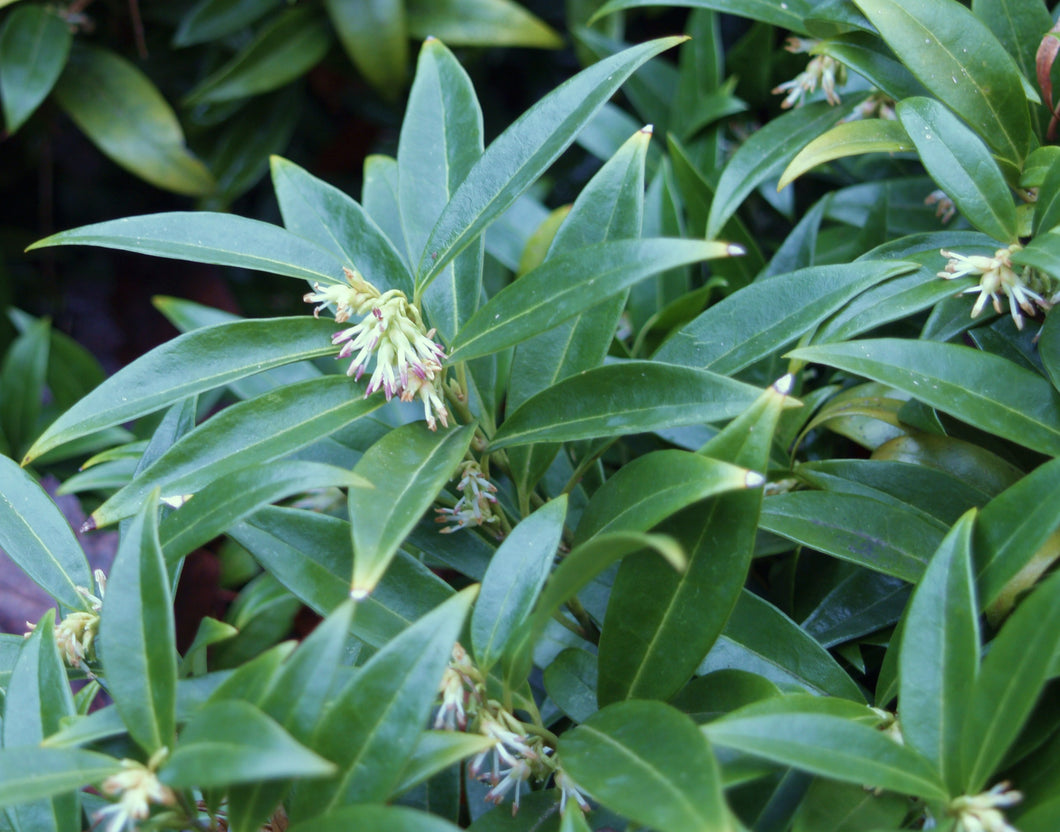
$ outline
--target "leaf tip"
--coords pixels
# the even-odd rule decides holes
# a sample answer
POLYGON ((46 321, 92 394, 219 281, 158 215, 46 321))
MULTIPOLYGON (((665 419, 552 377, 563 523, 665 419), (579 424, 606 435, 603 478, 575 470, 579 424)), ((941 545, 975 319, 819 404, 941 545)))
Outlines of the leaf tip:
POLYGON ((79 534, 85 534, 94 530, 97 528, 97 523, 94 516, 89 516, 82 524, 79 528, 79 534))
POLYGON ((786 396, 790 395, 794 387, 795 376, 791 373, 787 373, 772 384, 772 389, 781 395, 786 396))
POLYGON ((757 488, 765 484, 766 478, 761 474, 757 472, 748 470, 745 475, 745 487, 749 489, 757 488))
POLYGON ((654 131, 654 124, 648 124, 641 128, 639 132, 646 135, 651 136, 654 131))
POLYGON ((726 244, 726 254, 729 256, 741 256, 746 254, 746 249, 741 245, 733 243, 726 244))
POLYGON ((367 588, 354 585, 356 586, 351 587, 349 594, 350 599, 355 602, 359 602, 365 600, 369 597, 372 587, 367 588))

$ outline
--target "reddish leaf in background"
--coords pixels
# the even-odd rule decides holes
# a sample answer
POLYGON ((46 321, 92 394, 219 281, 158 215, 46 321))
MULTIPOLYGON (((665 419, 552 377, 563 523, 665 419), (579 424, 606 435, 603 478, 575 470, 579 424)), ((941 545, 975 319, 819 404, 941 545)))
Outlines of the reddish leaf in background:
POLYGON ((1054 140, 1059 114, 1054 107, 1052 92, 1051 73, 1052 67, 1060 50, 1060 21, 1044 35, 1036 53, 1036 71, 1039 84, 1046 105, 1053 114, 1047 132, 1047 140, 1054 140))

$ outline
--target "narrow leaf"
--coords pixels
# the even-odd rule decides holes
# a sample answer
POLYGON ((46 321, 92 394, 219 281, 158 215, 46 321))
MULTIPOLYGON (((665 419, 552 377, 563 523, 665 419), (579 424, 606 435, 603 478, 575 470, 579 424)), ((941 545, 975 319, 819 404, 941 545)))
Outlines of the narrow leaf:
POLYGON ((50 92, 61 74, 70 50, 72 35, 66 23, 51 10, 39 5, 25 5, 11 12, 0 31, 0 96, 8 135, 14 134, 33 113, 50 92))
POLYGON ((779 191, 805 173, 827 162, 842 158, 870 153, 893 153, 913 150, 914 146, 902 125, 896 121, 872 119, 837 124, 801 149, 784 170, 777 185, 779 191))
POLYGON ((35 746, 0 749, 0 808, 52 797, 80 789, 87 783, 96 783, 124 769, 119 760, 105 755, 76 748, 46 748, 35 746))
POLYGON ((395 99, 406 84, 409 34, 405 4, 399 0, 384 0, 365 4, 359 0, 325 0, 325 6, 333 26, 346 53, 363 77, 386 98, 395 99))
POLYGON ((590 24, 607 15, 626 9, 659 6, 677 6, 715 10, 769 23, 779 28, 798 33, 806 33, 803 22, 810 12, 810 6, 802 0, 791 2, 778 3, 767 0, 676 0, 611 0, 598 9, 589 21, 590 24))

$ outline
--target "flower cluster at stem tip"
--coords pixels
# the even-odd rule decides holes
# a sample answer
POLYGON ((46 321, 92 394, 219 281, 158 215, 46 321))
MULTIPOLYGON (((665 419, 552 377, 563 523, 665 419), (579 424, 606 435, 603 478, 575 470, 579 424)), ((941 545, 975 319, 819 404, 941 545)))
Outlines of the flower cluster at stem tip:
POLYGON ((137 821, 149 818, 151 805, 172 806, 176 804, 176 796, 172 789, 162 784, 154 772, 168 754, 168 748, 162 747, 152 756, 147 765, 128 759, 121 760, 122 771, 105 779, 100 789, 105 796, 117 797, 117 801, 95 813, 94 820, 103 832, 120 832, 137 828, 137 821))
POLYGON ((453 525, 440 529, 441 533, 451 533, 472 526, 481 526, 487 524, 496 524, 499 519, 492 507, 498 501, 494 495, 498 489, 483 474, 475 460, 467 460, 461 463, 459 470, 461 478, 456 489, 461 492, 461 496, 453 508, 436 508, 436 522, 441 524, 452 523, 453 525))
POLYGON ((436 730, 459 730, 482 735, 490 740, 490 745, 471 760, 468 769, 470 775, 491 786, 484 799, 498 805, 508 796, 512 795, 512 815, 517 813, 523 788, 529 781, 544 782, 551 776, 560 792, 560 812, 566 813, 570 804, 582 812, 590 811, 590 804, 563 768, 540 732, 523 722, 499 702, 486 696, 486 677, 458 642, 453 648, 451 660, 446 669, 439 687, 440 702, 433 725, 436 730))
POLYGON ((944 271, 938 272, 936 276, 946 279, 954 279, 966 276, 979 276, 979 284, 961 292, 980 294, 971 311, 971 317, 978 317, 989 298, 997 314, 1002 312, 1001 295, 1007 296, 1012 317, 1018 330, 1023 328, 1023 312, 1032 318, 1035 314, 1035 307, 1031 300, 1045 311, 1053 306, 1053 299, 1044 297, 1038 290, 1046 290, 1042 279, 1033 268, 1025 267, 1017 272, 1011 261, 1011 256, 1023 248, 1018 243, 998 250, 991 257, 972 255, 967 256, 943 249, 940 254, 949 259, 944 271))
MULTIPOLYGON (((73 668, 82 668, 85 662, 95 660, 94 644, 98 633, 103 600, 106 586, 106 576, 102 570, 98 569, 93 572, 98 589, 98 597, 85 587, 75 587, 78 593, 89 604, 89 611, 82 610, 69 613, 55 626, 54 637, 61 656, 66 664, 73 668)), ((37 625, 27 621, 27 638, 37 625)))
POLYGON ((957 818, 957 831, 962 832, 1019 832, 1008 823, 1000 809, 1017 804, 1022 800, 1022 793, 1011 789, 1009 782, 1001 782, 985 792, 971 796, 961 796, 952 801, 949 807, 949 813, 957 818))
MULTIPOLYGON (((833 106, 842 102, 835 88, 846 83, 847 71, 845 65, 827 55, 815 55, 809 62, 804 70, 793 79, 779 85, 772 90, 773 94, 788 93, 781 104, 782 110, 801 106, 807 96, 812 94, 820 86, 828 102, 833 106)), ((786 51, 793 53, 803 53, 812 51, 820 41, 790 36, 785 47, 786 51)))
POLYGON ((435 329, 426 330, 419 310, 402 291, 392 290, 382 293, 355 270, 344 268, 346 283, 336 283, 323 287, 314 283, 314 291, 304 295, 305 302, 317 304, 314 317, 330 304, 335 304, 335 322, 344 323, 353 315, 362 316, 360 322, 332 336, 332 344, 342 344, 338 358, 354 357, 346 374, 360 380, 374 355, 376 365, 367 386, 365 398, 382 389, 388 401, 395 395, 407 403, 417 397, 422 401, 428 428, 436 431, 436 419, 448 428, 449 413, 444 402, 442 363, 446 357, 443 347, 433 340, 435 329))

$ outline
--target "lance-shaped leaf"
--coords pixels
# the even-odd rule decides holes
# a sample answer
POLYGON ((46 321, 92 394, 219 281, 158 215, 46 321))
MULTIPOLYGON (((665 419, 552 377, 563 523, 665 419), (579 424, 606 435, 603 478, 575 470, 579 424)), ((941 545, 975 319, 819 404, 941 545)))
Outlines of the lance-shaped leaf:
POLYGON ((554 49, 563 47, 564 41, 554 30, 513 0, 408 0, 409 29, 413 37, 422 38, 433 36, 453 45, 466 46, 519 46, 554 49))
POLYGON ((575 546, 602 533, 621 531, 647 531, 663 520, 692 503, 723 492, 755 487, 765 483, 764 477, 743 467, 682 450, 660 450, 638 457, 622 467, 597 490, 584 510, 574 538, 575 546))
POLYGON ((782 189, 800 176, 818 166, 837 159, 870 153, 894 153, 914 150, 915 146, 900 123, 879 119, 870 119, 837 124, 826 132, 816 137, 793 157, 780 177, 777 188, 782 189))
POLYGON ((736 372, 796 341, 865 290, 890 278, 914 269, 916 264, 890 261, 859 261, 855 263, 812 267, 750 284, 709 308, 667 340, 654 356, 655 360, 727 374, 736 372))
MULTIPOLYGON (((398 144, 398 195, 403 233, 410 262, 419 262, 432 229, 453 195, 482 154, 484 141, 482 113, 470 78, 450 51, 436 37, 426 40, 421 49, 398 144)), ((477 307, 481 290, 483 243, 481 238, 453 260, 435 279, 422 298, 432 326, 449 342, 477 307)))
POLYGON ((682 42, 682 37, 671 37, 640 44, 590 66, 556 89, 526 112, 491 144, 453 195, 431 233, 417 269, 417 287, 422 289, 462 250, 511 205, 555 160, 570 144, 580 130, 638 67, 655 55, 682 42))
POLYGON ((407 73, 409 36, 405 3, 400 0, 386 0, 382 2, 365 4, 356 0, 326 0, 325 7, 337 34, 347 55, 364 78, 386 98, 395 99, 405 87, 407 73))
POLYGON ((773 496, 764 501, 760 523, 761 528, 831 555, 913 583, 919 579, 931 555, 943 538, 944 529, 907 507, 883 503, 868 496, 830 492, 800 491, 773 496))
POLYGON ((792 2, 776 3, 769 0, 676 0, 611 0, 598 9, 590 19, 590 24, 605 16, 621 10, 636 8, 658 6, 676 6, 715 10, 772 24, 779 28, 799 33, 807 33, 802 20, 810 14, 811 8, 804 0, 792 2))
POLYGON ((92 589, 92 576, 87 560, 68 523, 54 503, 35 480, 10 459, 0 455, 0 548, 37 584, 63 606, 76 610, 88 610, 87 601, 77 591, 77 586, 92 589))
POLYGON ((620 702, 602 710, 561 738, 558 752, 565 772, 582 788, 607 807, 638 823, 663 832, 731 832, 738 828, 729 815, 722 793, 722 780, 719 766, 705 737, 688 716, 663 702, 620 702))
POLYGON ((294 460, 280 460, 269 465, 244 468, 217 478, 164 520, 159 527, 160 540, 165 559, 170 562, 183 556, 213 539, 240 520, 263 506, 289 496, 314 489, 333 487, 373 487, 369 483, 346 469, 314 462, 294 460))
POLYGON ((2 100, 4 118, 8 134, 14 134, 33 113, 51 90, 61 73, 69 53, 72 37, 69 26, 51 9, 36 4, 23 6, 10 13, 0 32, 0 96, 2 100))
POLYGON ((394 794, 402 794, 464 759, 489 749, 495 744, 493 738, 478 734, 447 730, 429 730, 422 733, 402 775, 401 780, 394 790, 394 794))
POLYGON ((970 549, 975 509, 964 514, 939 546, 914 593, 905 617, 899 657, 899 700, 902 716, 902 731, 906 744, 922 754, 938 771, 953 794, 962 794, 960 743, 962 730, 969 713, 970 694, 979 670, 979 627, 970 549))
POLYGON ((35 746, 0 748, 0 807, 10 807, 79 790, 87 783, 96 783, 124 769, 119 759, 76 748, 47 748, 35 746))
POLYGON ((50 345, 50 324, 48 320, 42 319, 35 322, 13 341, 3 358, 0 374, 0 387, 4 394, 0 402, 0 433, 11 447, 9 453, 13 456, 25 449, 36 436, 38 430, 42 404, 45 399, 45 391, 50 345))
POLYGON ((332 775, 335 771, 335 766, 296 741, 274 720, 248 702, 236 700, 212 701, 201 708, 183 728, 179 741, 161 770, 159 780, 175 788, 211 788, 264 780, 274 780, 291 777, 311 778, 332 775))
POLYGON ((490 449, 543 441, 560 442, 657 430, 684 425, 719 421, 739 415, 756 400, 761 390, 715 373, 652 361, 631 361, 602 366, 562 381, 532 397, 507 418, 493 438, 490 449))
POLYGON ((290 827, 290 832, 347 832, 353 828, 361 832, 459 832, 459 827, 437 815, 405 806, 390 805, 357 804, 342 807, 325 812, 304 823, 299 823, 290 827))
POLYGON ((34 243, 27 250, 57 245, 90 245, 188 261, 231 266, 326 283, 342 281, 342 261, 331 252, 279 226, 230 214, 204 212, 170 212, 130 217, 93 224, 55 234, 34 243))
POLYGON ((358 203, 342 191, 313 176, 290 161, 274 156, 271 160, 272 180, 286 230, 312 242, 336 256, 340 261, 356 268, 364 278, 382 292, 395 287, 412 296, 412 278, 405 261, 389 238, 358 203))
POLYGON ((1001 764, 1006 753, 1018 736, 1036 703, 1049 676, 1053 658, 1060 650, 1060 572, 1041 583, 1008 620, 993 642, 972 688, 961 733, 962 794, 974 794, 981 791, 1001 764))
POLYGON ((1040 452, 1060 455, 1060 394, 1045 378, 1002 357, 956 344, 898 339, 867 339, 854 342, 799 348, 789 354, 792 358, 829 365, 896 387, 925 403, 979 428, 1040 452))
POLYGON ((914 6, 897 0, 855 0, 857 5, 876 28, 885 42, 926 88, 970 124, 981 137, 1006 160, 1019 166, 1034 142, 1025 93, 1020 71, 1014 60, 987 27, 966 7, 945 0, 923 0, 914 6), (973 49, 958 48, 959 44, 975 44, 973 49))
POLYGON ((461 329, 453 343, 450 359, 456 361, 487 355, 526 340, 596 305, 602 300, 654 274, 704 260, 743 253, 741 248, 725 243, 663 238, 609 241, 590 245, 552 257, 493 296, 461 329))
POLYGON ((101 616, 98 642, 109 692, 132 738, 150 755, 162 747, 172 747, 176 724, 177 661, 172 597, 158 536, 158 492, 147 499, 133 521, 126 527, 108 578, 108 587, 101 616))
POLYGON ((370 448, 354 468, 354 473, 374 484, 375 489, 354 489, 349 496, 349 512, 351 519, 354 556, 351 595, 357 598, 367 597, 384 574, 391 560, 409 533, 432 503, 446 483, 455 473, 469 446, 475 430, 474 426, 430 432, 422 422, 406 424, 388 433, 370 448))
POLYGON ((182 437, 158 459, 96 510, 91 517, 96 526, 102 526, 131 515, 153 488, 161 488, 163 497, 180 501, 211 483, 237 471, 274 460, 307 446, 381 406, 382 397, 364 399, 357 384, 344 376, 328 376, 297 383, 227 408, 182 437))
POLYGON ((907 132, 929 174, 973 226, 1005 244, 1017 242, 1019 236, 1016 209, 1008 186, 1001 171, 983 141, 955 115, 937 100, 925 97, 915 97, 899 102, 896 108, 899 120, 907 132))
POLYGON ((443 672, 478 587, 469 587, 423 617, 376 653, 338 694, 311 739, 310 747, 339 766, 338 776, 301 785, 291 808, 292 819, 301 820, 347 803, 386 800, 397 785, 420 737, 443 672))
POLYGON ((827 102, 818 102, 794 109, 772 120, 751 135, 734 154, 723 170, 718 180, 707 221, 705 237, 714 239, 750 193, 762 183, 781 174, 785 167, 808 142, 815 139, 842 119, 859 99, 852 99, 840 106, 832 106, 827 102))
POLYGON ((927 760, 911 748, 900 744, 875 728, 842 716, 823 713, 755 713, 753 704, 702 727, 703 731, 714 744, 733 749, 832 779, 935 800, 945 800, 948 796, 937 772, 927 760))
POLYGON ((114 162, 155 186, 190 196, 205 196, 216 188, 216 183, 207 167, 187 149, 181 125, 172 109, 148 77, 134 65, 110 51, 79 46, 72 50, 63 72, 54 88, 54 95, 60 106, 95 145, 114 162))
MULTIPOLYGON (((640 554, 625 560, 619 568, 609 601, 600 643, 598 698, 603 703, 632 698, 668 698, 688 681, 722 630, 744 583, 752 554, 762 495, 761 489, 751 488, 714 496, 675 515, 661 530, 677 539, 689 557, 687 568, 677 573, 640 554)), ((786 377, 766 390, 703 449, 714 469, 724 459, 734 468, 766 470, 772 436, 793 379, 786 377)), ((658 474, 659 481, 670 482, 669 472, 658 474)), ((592 522, 591 503, 583 521, 592 522)), ((609 484, 598 490, 596 500, 609 484)))
POLYGON ((184 334, 154 349, 120 370, 51 424, 27 452, 24 464, 69 441, 152 412, 187 397, 280 365, 334 353, 329 336, 334 331, 334 323, 306 317, 239 321, 207 327, 184 334))
POLYGON ((562 535, 567 506, 567 495, 561 495, 517 524, 496 551, 485 574, 471 620, 470 635, 476 661, 485 672, 504 654, 515 634, 526 622, 551 569, 562 535))

